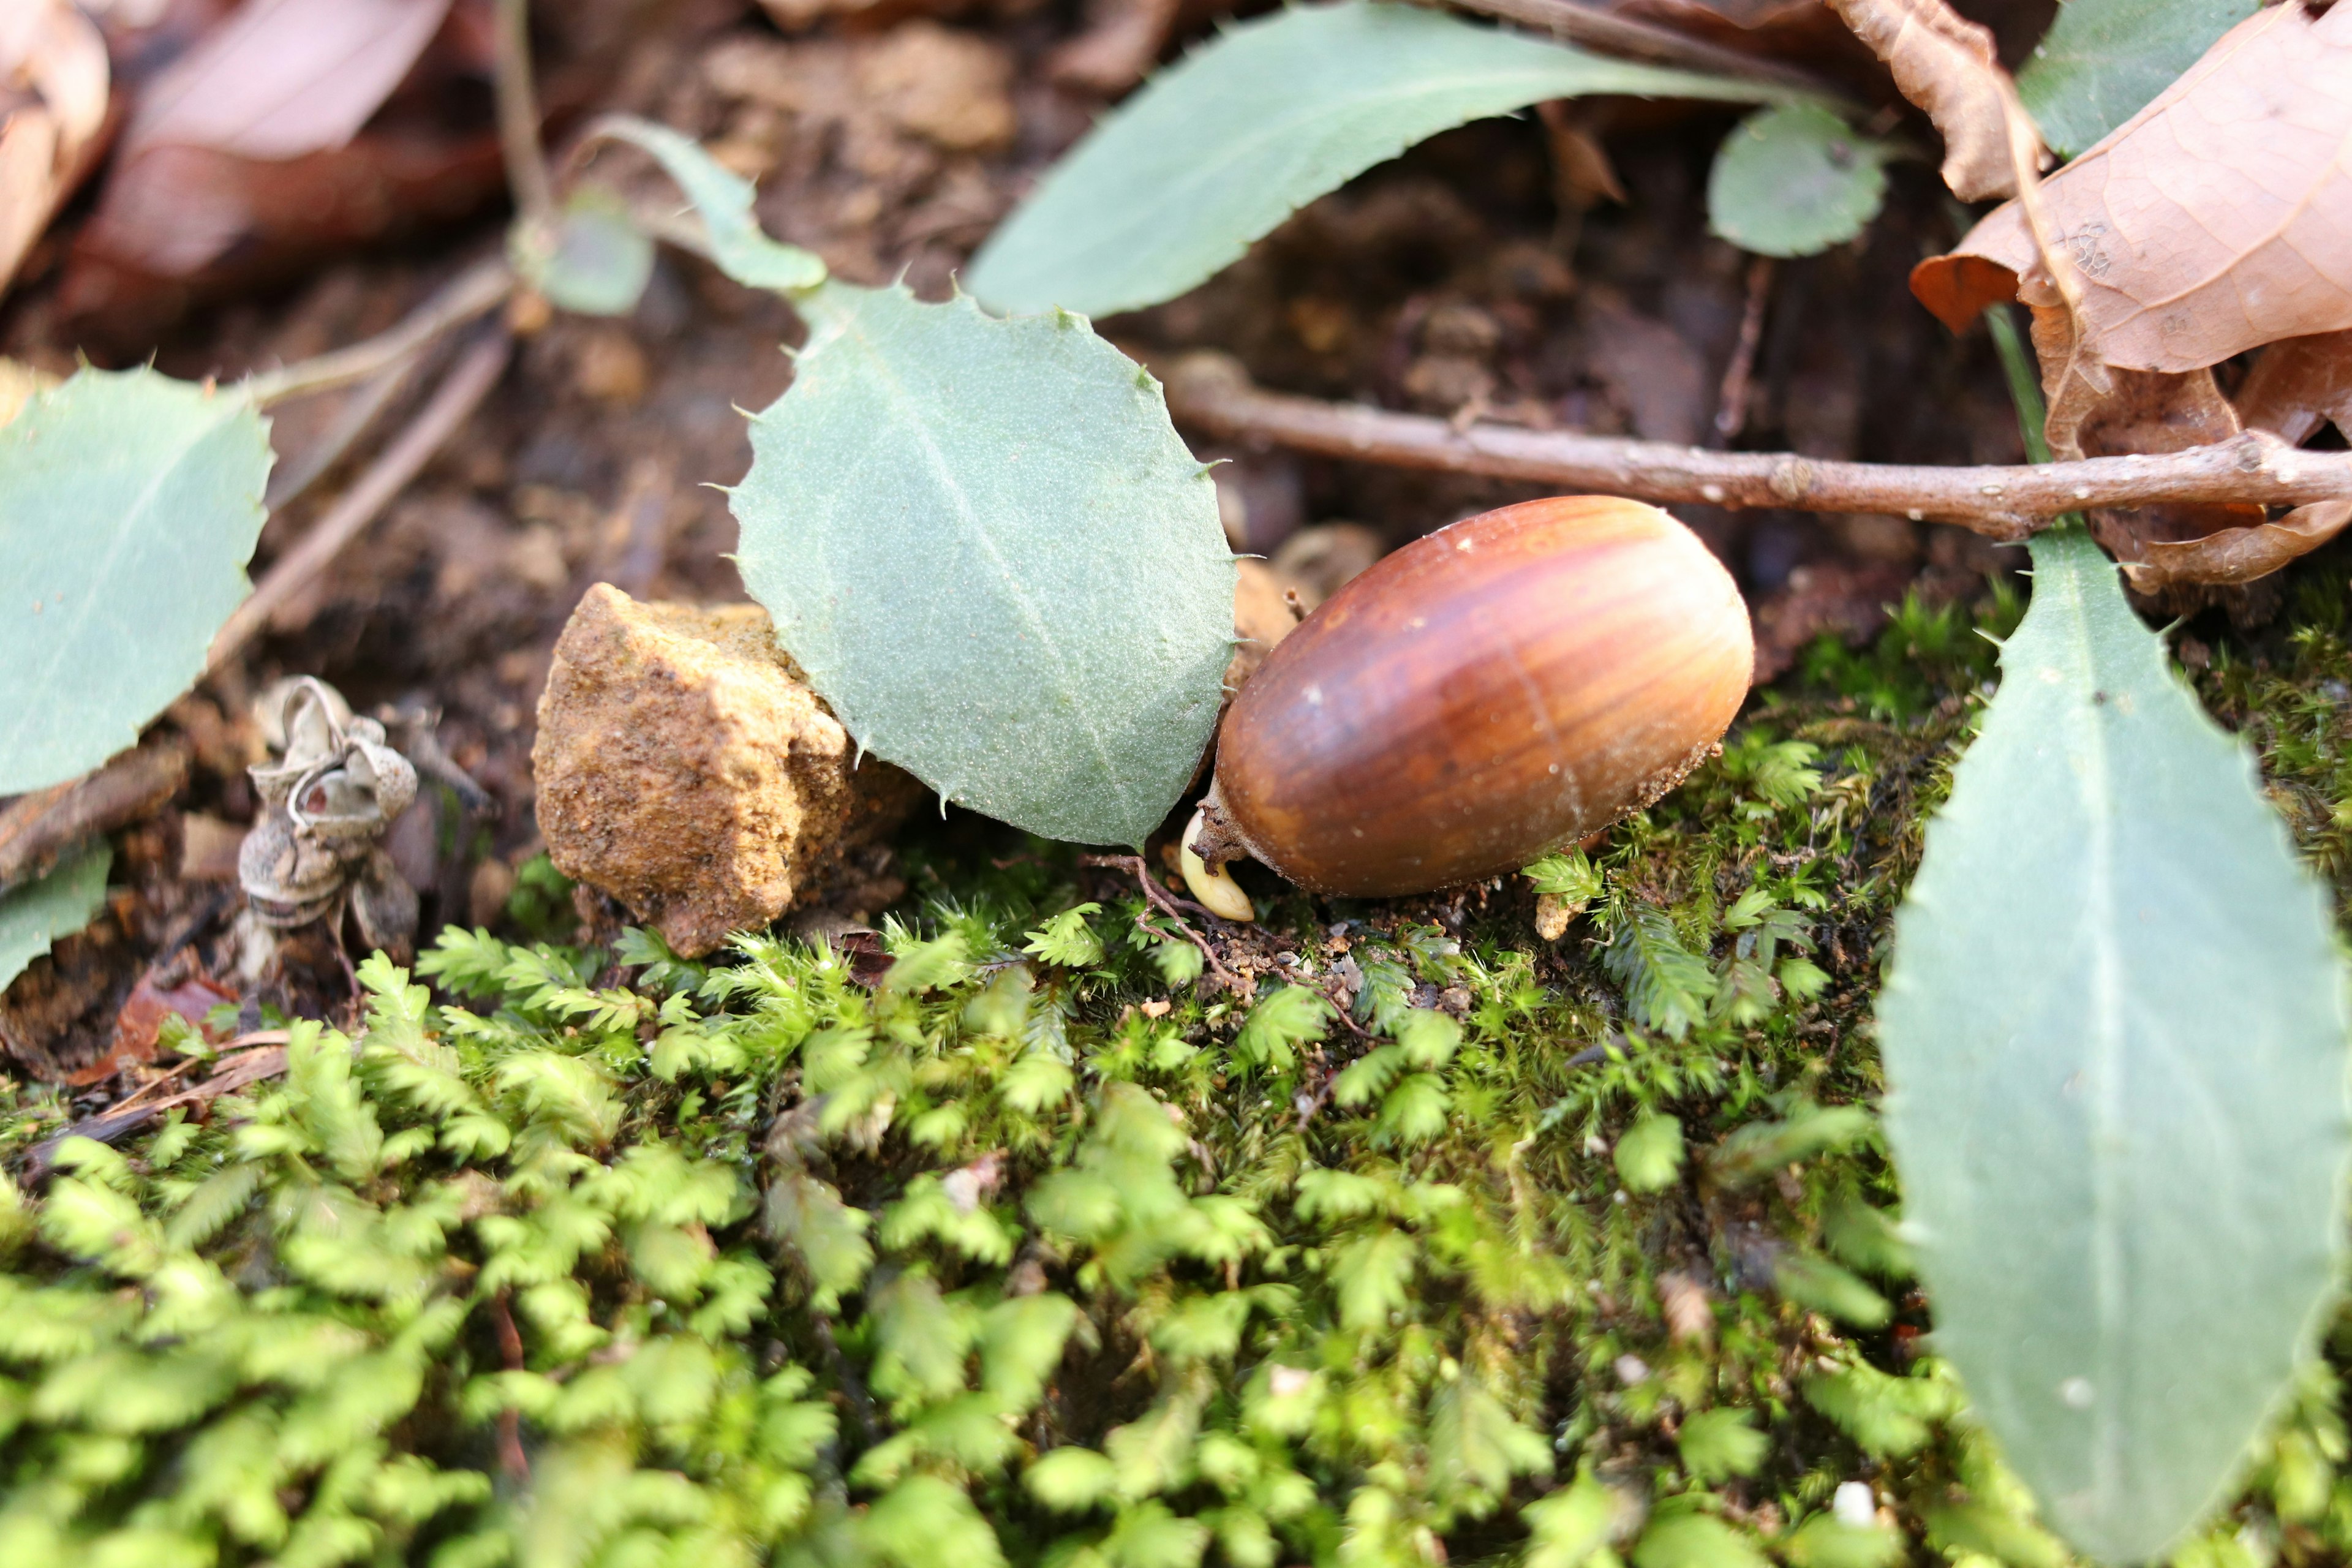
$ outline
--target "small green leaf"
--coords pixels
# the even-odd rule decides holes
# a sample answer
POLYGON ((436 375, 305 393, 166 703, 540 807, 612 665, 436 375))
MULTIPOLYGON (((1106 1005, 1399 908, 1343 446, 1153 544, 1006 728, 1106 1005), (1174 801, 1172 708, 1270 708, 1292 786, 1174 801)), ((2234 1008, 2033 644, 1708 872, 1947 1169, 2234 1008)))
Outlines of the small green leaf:
POLYGON ((790 390, 752 424, 753 468, 733 495, 745 584, 773 616, 780 638, 862 746, 909 770, 948 798, 1043 835, 1082 842, 1140 845, 1189 783, 1216 716, 1233 635, 1234 564, 1219 523, 1213 484, 1172 430, 1159 385, 1072 316, 992 321, 967 299, 933 306, 896 287, 874 291, 832 283, 802 302, 812 326, 790 390))
POLYGON ((1770 1568, 1768 1561, 1750 1540, 1719 1519, 1695 1511, 1662 1512, 1645 1529, 1632 1555, 1634 1568, 1770 1568))
POLYGON ((1855 132, 1837 115, 1814 103, 1797 103, 1769 108, 1749 116, 1727 137, 1715 162, 1708 186, 1709 226, 1721 237, 1756 254, 1784 258, 1812 255, 1859 235, 1882 207, 1886 182, 1884 164, 1892 151, 1885 142, 1855 132))
POLYGON ((1974 1406, 2055 1527, 2088 1553, 2116 1563, 2155 1558, 2218 1498, 2310 1343, 2339 1272, 2347 1139, 2345 995, 2326 900, 2295 859, 2243 748, 2211 721, 2170 671, 2161 641, 2130 610, 2112 564, 2077 525, 2036 537, 2034 591, 2025 621, 2002 651, 2003 682, 1927 838, 1877 1013, 1889 1087, 1884 1112, 1942 1352, 1958 1368, 1974 1406))
POLYGON ((1063 1512, 1083 1511, 1110 1496, 1118 1475, 1111 1461, 1095 1450, 1076 1447, 1062 1447, 1043 1455, 1024 1473, 1023 1482, 1029 1493, 1046 1507, 1063 1512))
POLYGON ((1234 1053, 1236 1059, 1247 1064, 1270 1067, 1276 1071, 1287 1071, 1295 1063, 1297 1047, 1321 1037, 1331 1018, 1330 1005, 1320 994, 1306 987, 1292 985, 1271 989, 1256 1002, 1234 1041, 1234 1053))
POLYGON ((614 115, 598 120, 588 136, 621 141, 638 148, 655 158, 702 216, 714 263, 732 279, 748 287, 798 292, 814 289, 826 280, 827 268, 814 253, 771 239, 761 228, 753 211, 753 185, 721 166, 694 141, 666 127, 631 116, 614 115))
POLYGON ((1774 1282, 1780 1294, 1799 1305, 1858 1328, 1875 1329, 1884 1326, 1892 1314, 1886 1300, 1859 1278, 1831 1261, 1809 1253, 1792 1251, 1783 1255, 1775 1265, 1774 1282))
POLYGON ((1905 1556, 1905 1542, 1899 1531, 1875 1525, 1859 1526, 1846 1524, 1830 1513, 1820 1513, 1809 1520, 1789 1538, 1785 1552, 1795 1568, 1894 1568, 1905 1556))
POLYGON ((85 929, 104 907, 106 879, 111 861, 111 847, 101 840, 71 855, 42 877, 0 895, 0 991, 4 991, 33 959, 49 952, 56 939, 85 929))
POLYGON ((1618 1494, 1588 1472, 1580 1474, 1574 1482, 1529 1503, 1524 1511, 1531 1540, 1526 1561, 1527 1568, 1579 1568, 1606 1549, 1625 1511, 1624 1502, 1618 1494))
POLYGON ((1702 1484, 1713 1484, 1736 1477, 1752 1475, 1760 1467, 1769 1449, 1769 1436, 1755 1428, 1751 1413, 1741 1409, 1719 1408, 1696 1413, 1685 1419, 1676 1438, 1685 1470, 1702 1484))
POLYGON ((1071 968, 1088 968, 1102 963, 1106 954, 1101 942, 1087 923, 1087 916, 1100 912, 1100 904, 1087 901, 1053 916, 1042 929, 1029 931, 1024 952, 1050 963, 1071 968))
POLYGON ((1634 1121, 1619 1139, 1612 1155, 1615 1167, 1626 1189, 1636 1194, 1659 1191, 1676 1181, 1685 1154, 1681 1123, 1675 1116, 1659 1114, 1645 1114, 1634 1121))
POLYGON ((2130 118, 2200 59, 2228 29, 2256 12, 2258 0, 2066 0, 2045 36, 2016 79, 2020 95, 2052 149, 2071 157, 2084 151, 2130 118))
POLYGON ((250 589, 244 573, 264 519, 263 492, 271 460, 266 422, 240 393, 178 382, 144 369, 116 373, 84 369, 58 387, 36 395, 18 416, 0 429, 0 796, 45 787, 91 770, 136 741, 138 730, 202 675, 211 638, 250 589))
POLYGON ((636 226, 622 199, 602 187, 588 185, 572 192, 551 230, 520 221, 509 236, 509 255, 519 274, 551 303, 562 310, 587 315, 621 316, 634 310, 650 279, 654 261, 654 242, 636 226))
POLYGON ((1095 316, 1150 305, 1179 295, 1225 268, 1296 209, 1429 136, 1473 120, 1510 113, 1539 101, 1599 93, 1757 101, 1789 99, 1788 90, 1591 56, 1566 47, 1404 5, 1353 3, 1295 7, 1233 27, 1156 79, 1115 111, 1048 174, 1034 195, 981 249, 968 284, 992 308, 1028 311, 1057 306, 1095 316))
POLYGON ((1523 873, 1539 893, 1552 895, 1580 910, 1601 895, 1602 877, 1580 847, 1564 854, 1550 855, 1525 868, 1523 873))

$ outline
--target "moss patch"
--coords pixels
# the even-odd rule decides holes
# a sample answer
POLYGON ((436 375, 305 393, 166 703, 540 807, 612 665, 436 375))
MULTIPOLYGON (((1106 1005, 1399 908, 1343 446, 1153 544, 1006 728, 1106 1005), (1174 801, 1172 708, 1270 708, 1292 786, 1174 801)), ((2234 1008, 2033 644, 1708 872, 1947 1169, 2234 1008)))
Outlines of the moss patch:
MULTIPOLYGON (((1871 1106, 1880 1086, 1866 1020, 1887 920, 1976 711, 2015 602, 1992 595, 1969 613, 1907 606, 1871 650, 1821 647, 1691 784, 1600 847, 1470 897, 1375 907, 1276 897, 1265 931, 1226 956, 1247 994, 1202 984, 1202 958, 1119 878, 1040 843, 1000 864, 939 852, 919 870, 919 904, 869 961, 780 940, 699 966, 634 931, 611 953, 449 932, 409 976, 372 962, 353 1032, 297 1028, 286 1073, 123 1146, 69 1143, 37 1196, 0 1195, 0 1562, 524 1564, 1047 1563, 1078 1568, 1497 1561, 1667 1568, 1873 1568, 1927 1552, 2032 1565, 2062 1562, 1928 1349, 1871 1106), (1576 914, 1557 943, 1533 934, 1538 892, 1576 914)), ((2347 892, 2347 639, 2341 567, 2307 574, 2292 631, 2210 656, 2203 694, 2253 741, 2307 853, 2347 892)), ((2352 1544, 2334 1363, 2315 1369, 2234 1510, 2189 1551, 2196 1563, 2337 1560, 2352 1544)), ((47 1092, 17 1088, 0 1107, 0 1144, 19 1152, 62 1123, 47 1092)), ((562 905, 535 879, 525 916, 552 923, 562 905)))

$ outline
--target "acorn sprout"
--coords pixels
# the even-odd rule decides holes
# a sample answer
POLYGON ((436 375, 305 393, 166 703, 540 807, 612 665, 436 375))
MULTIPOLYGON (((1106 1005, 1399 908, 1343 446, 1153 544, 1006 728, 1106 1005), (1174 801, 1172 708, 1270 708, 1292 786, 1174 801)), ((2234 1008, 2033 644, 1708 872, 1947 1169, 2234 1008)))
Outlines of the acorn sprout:
POLYGON ((1563 497, 1510 506, 1460 521, 1404 546, 1351 581, 1283 639, 1235 699, 1223 721, 1212 787, 1181 847, 1183 869, 1201 902, 1228 918, 1247 919, 1248 901, 1221 868, 1248 854, 1307 889, 1371 898, 1435 891, 1512 871, 1654 802, 1711 752, 1743 702, 1753 669, 1748 613, 1729 574, 1689 530, 1660 509, 1614 497, 1563 497))

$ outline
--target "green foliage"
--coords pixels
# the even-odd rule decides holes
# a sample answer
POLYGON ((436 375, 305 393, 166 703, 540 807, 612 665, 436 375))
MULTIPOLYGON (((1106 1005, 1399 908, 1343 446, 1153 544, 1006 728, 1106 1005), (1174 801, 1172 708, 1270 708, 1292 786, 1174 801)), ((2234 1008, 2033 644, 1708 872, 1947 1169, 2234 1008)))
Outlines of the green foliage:
POLYGON ((2064 155, 2078 155, 2126 121, 2199 60, 2229 28, 2255 12, 2257 0, 2063 0, 2055 21, 2016 79, 2019 92, 2050 146, 2064 155))
POLYGON ((1627 1191, 1642 1194, 1660 1191, 1678 1179, 1685 1157, 1683 1130, 1679 1120, 1670 1115, 1652 1113, 1639 1118, 1620 1139, 1613 1154, 1615 1168, 1627 1191))
POLYGON ((712 261, 727 275, 744 286, 799 293, 815 289, 827 279, 826 265, 814 253, 771 239, 761 228, 753 211, 753 186, 718 163, 696 142, 664 126, 631 116, 613 115, 596 121, 589 135, 627 142, 655 158, 701 215, 712 261))
MULTIPOLYGON (((673 1562, 872 1568, 944 1562, 1420 1568, 1438 1557, 1568 1568, 1713 1562, 1878 1568, 1943 1545, 2055 1567, 2064 1556, 1964 1410, 1959 1381, 1921 1342, 1874 1118, 1879 1071, 1864 1017, 1886 917, 1970 713, 1945 699, 1869 722, 1839 697, 1794 697, 1727 742, 1724 756, 1587 856, 1591 929, 1538 948, 1519 889, 1438 923, 1276 900, 1266 931, 1289 956, 1248 998, 1169 980, 1134 891, 1050 846, 1004 869, 938 861, 933 901, 884 925, 890 977, 869 990, 830 952, 777 940, 691 964, 635 931, 611 954, 559 946, 553 926, 530 943, 449 932, 408 977, 373 959, 357 1038, 304 1028, 290 1072, 110 1149, 72 1143, 38 1192, 0 1188, 0 1561, 604 1564, 673 1562), (1640 1025, 1604 963, 1619 918, 1650 909, 1708 975, 1682 1039, 1640 1025), (1656 1191, 1633 1191, 1617 1164, 1664 1117, 1679 1124, 1684 1162, 1656 1191), (1829 1316, 1822 1265, 1899 1312, 1877 1331, 1829 1316), (1738 979, 1771 942, 1775 970, 1811 941, 1818 990, 1738 979), (1886 1523, 1852 1523, 1839 1487, 1865 1475, 1886 1523), (1063 963, 1027 947, 1085 931, 1101 956, 1063 963)), ((2328 864, 2352 760, 2316 685, 2352 674, 2342 609, 2261 671, 2220 657, 2211 688, 2273 761, 2311 852, 2328 864)), ((2183 1560, 2220 1564, 2276 1531, 2315 1561, 2352 1552, 2340 1390, 2320 1368, 2252 1458, 2248 1495, 2183 1560)), ((55 1133, 68 1108, 45 1091, 0 1083, 0 1157, 55 1133)))
POLYGON ((570 195, 558 219, 543 232, 527 221, 519 222, 509 236, 509 254, 519 274, 557 308, 579 313, 606 316, 625 315, 635 309, 649 281, 655 259, 653 241, 636 225, 620 197, 601 187, 584 184, 570 195))
POLYGON ((1294 210, 1429 136, 1470 121, 1512 112, 1543 100, 1601 93, 1749 101, 1785 100, 1788 90, 1608 58, 1406 5, 1351 0, 1340 5, 1298 6, 1234 26, 1159 77, 1104 120, 981 249, 969 285, 991 307, 1016 311, 1062 308, 1094 316, 1150 305, 1178 296, 1223 268, 1294 210))
POLYGON ((2241 748, 2211 722, 2168 669, 2159 643, 2131 612, 2110 564, 2078 528, 2037 537, 2035 595, 2023 625, 2001 651, 2005 679, 1927 840, 1877 1011, 1891 1088, 1885 1110, 1943 1352, 1961 1370, 1981 1417, 2070 1538, 2109 1561, 2142 1561, 2169 1544, 2210 1504, 2308 1346, 2315 1312, 2337 1279, 2345 1154, 2343 979, 2318 890, 2295 863, 2241 748))
POLYGON ((136 741, 139 731, 203 672, 211 638, 249 590, 244 571, 264 519, 262 497, 271 461, 266 422, 239 392, 176 382, 145 369, 111 373, 85 368, 59 386, 38 394, 0 433, 0 561, 5 561, 9 602, 0 616, 0 796, 47 786, 90 770, 136 741))
POLYGON ((1212 480, 1171 429, 1159 384, 1071 315, 992 321, 967 298, 933 306, 896 287, 871 291, 834 283, 802 301, 812 328, 789 391, 752 424, 753 466, 731 499, 743 532, 740 563, 747 587, 773 615, 781 639, 862 745, 913 772, 946 797, 1050 837, 1139 845, 1188 784, 1213 725, 1231 644, 1234 567, 1221 533, 1212 480))
POLYGON ((1726 140, 1711 172, 1707 195, 1710 225, 1716 234, 1750 251, 1779 258, 1811 255, 1857 236, 1879 212, 1885 192, 1885 163, 1894 150, 1887 142, 1854 132, 1834 113, 1819 104, 1805 102, 1769 107, 1748 117, 1726 140))
POLYGON ((50 950, 56 939, 84 929, 105 906, 107 876, 112 858, 110 847, 102 841, 70 854, 47 874, 0 895, 0 990, 4 990, 36 958, 50 950))

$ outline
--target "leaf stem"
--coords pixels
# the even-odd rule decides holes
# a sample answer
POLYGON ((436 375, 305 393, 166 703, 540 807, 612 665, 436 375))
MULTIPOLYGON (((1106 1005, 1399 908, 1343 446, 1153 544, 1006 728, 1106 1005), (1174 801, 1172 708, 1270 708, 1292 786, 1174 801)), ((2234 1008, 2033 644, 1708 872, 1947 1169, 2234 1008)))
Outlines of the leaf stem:
POLYGON ((529 0, 498 0, 495 58, 495 94, 501 148, 515 204, 524 220, 535 224, 553 223, 557 211, 553 184, 540 140, 540 118, 533 82, 529 30, 529 0))
POLYGON ((241 390, 258 405, 265 408, 297 396, 331 389, 367 379, 409 360, 446 332, 500 306, 514 290, 515 278, 504 258, 493 257, 469 267, 396 325, 373 338, 245 379, 241 390))
POLYGON ((2019 331, 2011 308, 1997 305, 1985 313, 1985 319, 2003 370, 2016 412, 2029 462, 2046 465, 2053 460, 2045 433, 2046 409, 2035 367, 2019 331))

